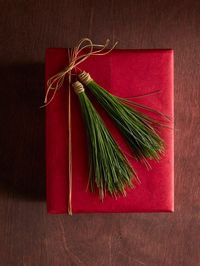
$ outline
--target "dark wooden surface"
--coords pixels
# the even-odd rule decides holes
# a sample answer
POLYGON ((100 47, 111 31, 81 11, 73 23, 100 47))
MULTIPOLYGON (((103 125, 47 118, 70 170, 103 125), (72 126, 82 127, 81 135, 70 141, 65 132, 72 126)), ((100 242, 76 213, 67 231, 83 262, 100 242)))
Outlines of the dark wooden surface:
POLYGON ((91 266, 95 265, 138 266, 147 265, 180 266, 195 266, 200 265, 200 163, 199 155, 200 145, 199 135, 200 115, 200 2, 191 0, 133 1, 86 1, 16 0, 0 0, 0 49, 0 188, 0 265, 5 266, 10 265, 53 266, 84 265, 91 266), (83 36, 91 37, 95 42, 103 42, 108 36, 112 41, 119 40, 119 48, 175 48, 175 205, 175 214, 93 214, 68 216, 64 215, 47 215, 45 206, 44 111, 37 108, 43 99, 44 73, 44 56, 46 47, 63 47, 72 46, 83 36))

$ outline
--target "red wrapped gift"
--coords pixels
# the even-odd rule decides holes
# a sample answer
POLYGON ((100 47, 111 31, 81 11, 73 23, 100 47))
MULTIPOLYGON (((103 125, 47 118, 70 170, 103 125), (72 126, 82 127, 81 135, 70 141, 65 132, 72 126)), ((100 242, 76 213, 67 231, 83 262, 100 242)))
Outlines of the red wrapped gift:
MULTIPOLYGON (((121 196, 116 199, 108 195, 105 197, 103 202, 99 199, 99 195, 86 190, 88 182, 88 156, 86 134, 79 101, 77 96, 72 90, 72 97, 71 101, 72 109, 72 169, 73 175, 72 180, 72 209, 73 213, 90 212, 172 212, 174 209, 174 150, 173 141, 174 137, 172 129, 164 128, 160 129, 160 134, 166 144, 166 150, 164 155, 159 162, 154 161, 150 161, 152 169, 148 171, 144 164, 136 162, 133 157, 128 158, 140 178, 141 184, 132 189, 128 189, 126 197, 121 196)), ((115 95, 126 98, 131 98, 135 101, 150 107, 163 113, 173 118, 173 50, 120 50, 116 49, 109 54, 102 56, 92 56, 78 66, 82 69, 87 71, 97 83, 115 95), (146 96, 144 95, 157 90, 161 92, 146 96)), ((68 115, 68 85, 67 82, 58 91, 54 99, 46 108, 46 161, 47 209, 49 213, 66 213, 68 209, 68 127, 67 119, 68 115)), ((51 77, 63 69, 68 63, 68 53, 67 49, 61 48, 49 48, 46 52, 46 82, 51 77)), ((125 141, 111 120, 107 115, 101 106, 100 107, 92 97, 92 101, 101 115, 113 136, 124 152, 131 153, 125 141)), ((172 128, 172 123, 167 124, 172 128)))

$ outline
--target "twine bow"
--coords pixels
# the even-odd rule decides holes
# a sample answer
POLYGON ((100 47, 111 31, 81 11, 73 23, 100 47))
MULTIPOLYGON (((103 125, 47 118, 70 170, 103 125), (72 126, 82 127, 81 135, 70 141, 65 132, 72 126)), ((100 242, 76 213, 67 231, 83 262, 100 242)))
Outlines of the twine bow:
POLYGON ((72 75, 76 75, 76 72, 78 68, 78 65, 87 60, 90 56, 95 55, 105 55, 111 52, 116 46, 118 42, 116 42, 109 50, 105 51, 108 47, 111 40, 107 39, 104 45, 99 44, 95 44, 88 38, 84 38, 79 41, 77 46, 73 48, 68 48, 69 65, 67 66, 61 71, 50 78, 47 82, 47 90, 45 96, 44 105, 41 107, 45 107, 51 103, 55 96, 57 91, 61 88, 64 82, 66 76, 68 75, 68 127, 69 131, 68 138, 68 142, 69 168, 68 172, 69 176, 69 187, 68 208, 68 214, 72 215, 72 144, 71 139, 72 141, 71 134, 71 83, 72 75), (48 101, 50 91, 54 92, 48 101), (71 74, 73 70, 75 70, 75 74, 71 74))

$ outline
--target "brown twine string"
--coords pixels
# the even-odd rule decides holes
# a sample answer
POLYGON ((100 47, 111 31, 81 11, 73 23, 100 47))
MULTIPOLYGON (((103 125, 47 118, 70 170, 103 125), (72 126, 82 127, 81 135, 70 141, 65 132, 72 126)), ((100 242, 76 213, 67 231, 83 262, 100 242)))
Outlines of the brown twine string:
MULTIPOLYGON (((68 85, 68 128, 70 129, 71 127, 71 85, 70 87, 71 81, 71 71, 69 72, 68 85)), ((72 176, 72 146, 71 133, 71 129, 70 131, 69 129, 68 136, 68 149, 69 167, 68 172, 69 176, 72 176)), ((72 215, 72 207, 71 202, 72 192, 70 188, 69 190, 69 196, 68 196, 70 200, 68 200, 68 214, 71 215, 72 215)), ((72 52, 69 48, 68 51, 68 55, 69 63, 72 57, 72 52)), ((69 178, 69 188, 73 187, 72 186, 72 178, 69 178)))
MULTIPOLYGON (((69 187, 68 208, 68 214, 72 215, 72 148, 71 125, 71 81, 72 75, 72 70, 73 70, 79 67, 77 66, 86 60, 93 55, 105 55, 111 52, 116 46, 118 42, 116 42, 110 49, 106 50, 110 42, 109 38, 104 45, 99 44, 95 44, 88 38, 84 38, 79 41, 77 46, 73 48, 68 50, 69 65, 67 66, 61 71, 50 78, 47 82, 47 90, 45 96, 44 105, 40 107, 45 107, 51 103, 55 96, 57 91, 61 88, 64 82, 66 75, 68 75, 68 126, 69 132, 68 136, 69 168, 69 187), (51 90, 53 90, 53 94, 49 100, 48 99, 49 94, 51 90)), ((83 92, 84 88, 80 88, 80 85, 73 85, 76 89, 75 88, 76 93, 83 92), (79 89, 76 88, 79 87, 79 89)))

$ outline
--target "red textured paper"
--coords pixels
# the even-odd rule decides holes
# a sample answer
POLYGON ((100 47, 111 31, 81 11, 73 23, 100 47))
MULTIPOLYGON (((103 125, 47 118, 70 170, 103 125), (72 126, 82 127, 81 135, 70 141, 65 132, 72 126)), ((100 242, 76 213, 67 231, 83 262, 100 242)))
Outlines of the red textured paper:
MULTIPOLYGON (((147 170, 145 166, 128 157, 133 166, 137 172, 141 182, 134 190, 128 189, 126 197, 120 197, 115 199, 107 195, 102 204, 97 193, 92 193, 86 190, 88 179, 88 157, 86 133, 79 102, 77 95, 72 90, 72 124, 73 174, 72 203, 73 213, 86 212, 169 212, 174 211, 173 148, 173 130, 162 128, 160 133, 166 143, 166 152, 164 157, 158 162, 151 161, 152 170, 147 170)), ((80 68, 90 73, 93 78, 103 87, 114 94, 123 97, 131 97, 139 95, 143 95, 152 91, 160 90, 160 93, 149 96, 138 98, 132 98, 137 102, 151 107, 173 117, 173 50, 116 50, 105 56, 93 56, 79 66, 80 68)), ((67 119, 68 88, 66 83, 57 93, 52 103, 46 107, 46 168, 47 190, 47 209, 49 213, 63 213, 67 212, 68 199, 68 149, 67 138, 68 134, 67 119)), ((67 49, 61 48, 51 48, 46 50, 46 81, 52 76, 64 68, 68 64, 67 53, 67 49)), ((122 149, 129 154, 131 153, 124 140, 113 123, 108 117, 101 107, 90 97, 108 126, 111 132, 122 149)))

